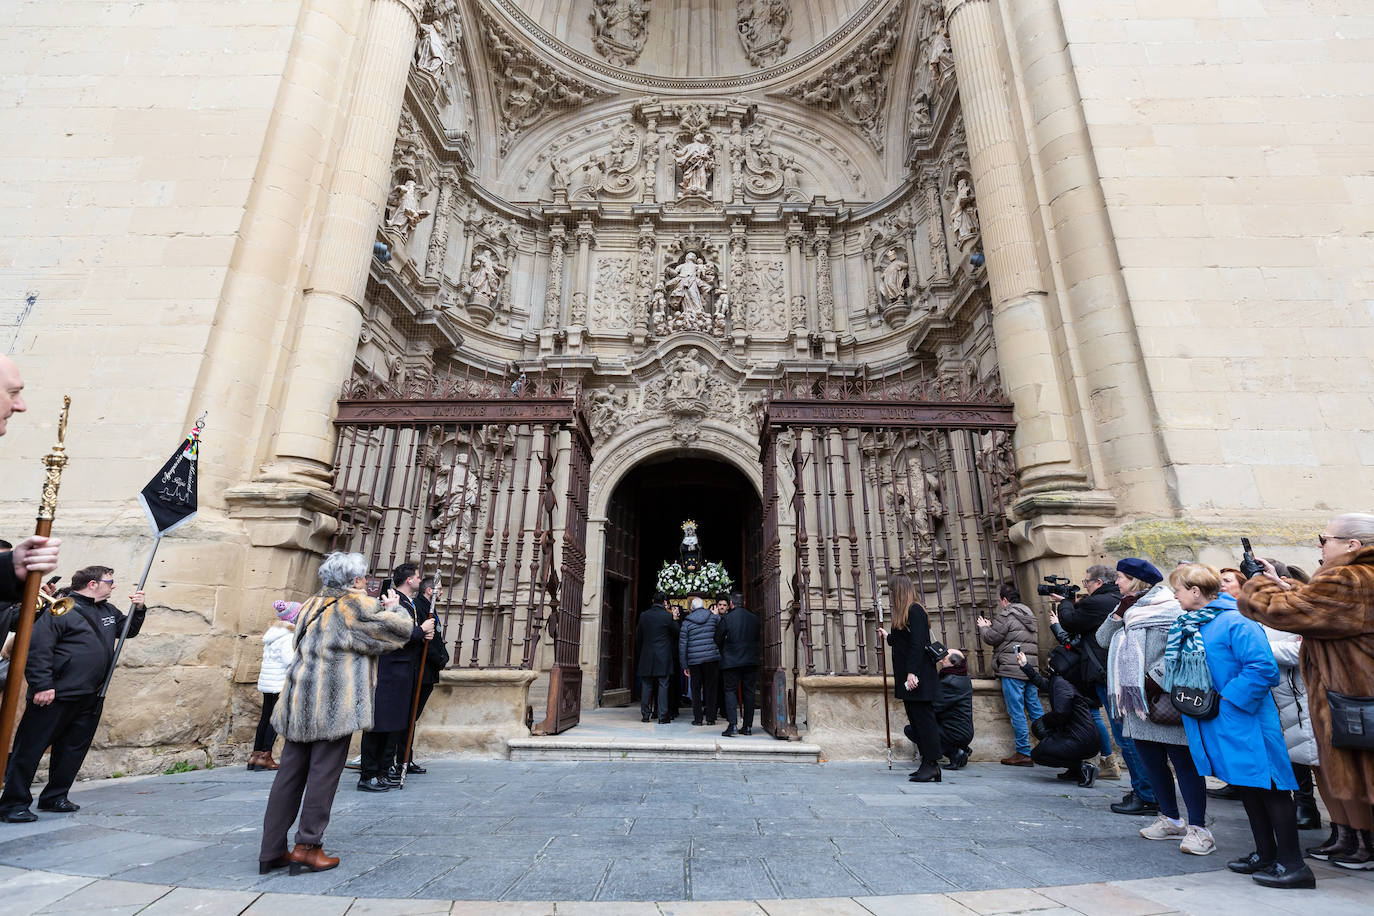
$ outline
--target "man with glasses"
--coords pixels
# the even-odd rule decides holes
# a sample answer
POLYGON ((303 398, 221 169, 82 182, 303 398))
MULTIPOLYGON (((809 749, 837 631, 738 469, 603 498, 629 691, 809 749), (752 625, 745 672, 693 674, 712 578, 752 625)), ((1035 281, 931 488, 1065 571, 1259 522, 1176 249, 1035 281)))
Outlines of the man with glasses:
MULTIPOLYGON (((114 570, 107 566, 89 566, 73 574, 70 595, 75 601, 73 609, 59 617, 43 613, 36 621, 24 674, 28 684, 28 705, 17 731, 0 798, 0 822, 23 823, 38 820, 29 808, 32 798, 30 788, 44 750, 51 746, 49 780, 37 803, 40 811, 71 813, 80 808, 66 798, 86 755, 100 719, 104 700, 98 695, 114 660, 114 648, 127 616, 108 601, 115 588, 114 570)), ((131 594, 129 637, 138 635, 146 613, 143 591, 131 594)))

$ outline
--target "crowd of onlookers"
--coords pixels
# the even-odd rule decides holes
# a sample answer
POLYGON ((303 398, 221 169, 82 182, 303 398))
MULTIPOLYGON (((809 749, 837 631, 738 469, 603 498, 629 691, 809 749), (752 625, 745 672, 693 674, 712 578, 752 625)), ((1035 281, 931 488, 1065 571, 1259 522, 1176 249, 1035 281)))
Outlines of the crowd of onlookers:
MULTIPOLYGON (((1374 515, 1354 513, 1334 517, 1318 537, 1322 560, 1315 573, 1249 554, 1235 567, 1182 562, 1166 574, 1141 557, 1087 568, 1080 588, 1050 586, 1055 605, 1048 616, 1055 642, 1044 674, 1037 670, 1037 619, 1013 584, 1001 587, 998 612, 977 621, 980 637, 991 649, 1014 735, 1015 750, 1002 764, 1063 767, 1059 777, 1090 787, 1099 774, 1117 777, 1124 765, 1132 788, 1112 811, 1155 818, 1138 832, 1147 840, 1178 840, 1181 852, 1206 856, 1217 848, 1206 819, 1209 796, 1241 800, 1250 824, 1255 850, 1226 866, 1268 887, 1313 887, 1316 879, 1305 862, 1297 831, 1322 827, 1313 784, 1330 814, 1331 832, 1325 843, 1307 848, 1305 855, 1350 869, 1374 868, 1374 515), (1208 790, 1208 775, 1225 784, 1208 790), (1048 712, 1038 697, 1048 694, 1048 712)), ((932 649, 924 611, 893 577, 893 668, 898 697, 915 699, 931 672, 916 662, 932 649)), ((907 703, 911 731, 934 730, 929 711, 907 703)), ((939 758, 928 741, 916 740, 923 762, 939 758)))

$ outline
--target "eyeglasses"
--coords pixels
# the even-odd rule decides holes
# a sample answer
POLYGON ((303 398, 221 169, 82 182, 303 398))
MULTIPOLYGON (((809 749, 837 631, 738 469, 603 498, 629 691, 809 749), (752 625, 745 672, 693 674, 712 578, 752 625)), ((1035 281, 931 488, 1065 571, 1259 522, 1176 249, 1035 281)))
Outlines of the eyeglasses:
POLYGON ((1337 536, 1321 534, 1318 537, 1319 545, 1324 547, 1328 541, 1334 540, 1338 541, 1343 540, 1350 540, 1347 538, 1342 538, 1337 536))
POLYGON ((112 578, 108 579, 100 579, 99 582, 106 584, 114 585, 116 580, 112 578))

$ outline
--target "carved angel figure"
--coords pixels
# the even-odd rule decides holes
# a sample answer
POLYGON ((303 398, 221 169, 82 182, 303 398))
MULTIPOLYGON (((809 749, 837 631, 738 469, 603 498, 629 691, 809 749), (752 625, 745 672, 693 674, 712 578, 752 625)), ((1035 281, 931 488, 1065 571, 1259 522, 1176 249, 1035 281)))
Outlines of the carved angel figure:
POLYGON ((612 384, 607 389, 594 392, 590 399, 590 429, 596 439, 602 441, 609 440, 624 421, 628 405, 628 396, 623 393, 617 393, 616 386, 612 384))
POLYGON ((647 35, 646 23, 649 15, 646 0, 594 0, 594 8, 588 17, 593 27, 593 42, 597 50, 613 64, 627 66, 635 62, 644 46, 647 35))
POLYGON ((670 371, 667 395, 670 400, 683 401, 692 401, 700 399, 705 393, 707 377, 709 373, 709 369, 690 355, 683 355, 675 360, 670 371))
POLYGON ((489 302, 496 299, 502 279, 509 269, 496 262, 492 252, 484 248, 478 251, 471 266, 468 282, 474 297, 485 297, 489 302))
POLYGON ((705 196, 709 193, 709 183, 714 173, 716 162, 714 149, 705 141, 704 133, 695 133, 690 143, 674 150, 675 161, 682 171, 682 178, 679 185, 680 191, 684 194, 697 194, 705 196))
POLYGON ((396 201, 386 221, 386 227, 398 233, 404 238, 408 238, 420 221, 429 215, 431 211, 422 209, 420 205, 421 194, 414 179, 408 179, 393 190, 396 201))

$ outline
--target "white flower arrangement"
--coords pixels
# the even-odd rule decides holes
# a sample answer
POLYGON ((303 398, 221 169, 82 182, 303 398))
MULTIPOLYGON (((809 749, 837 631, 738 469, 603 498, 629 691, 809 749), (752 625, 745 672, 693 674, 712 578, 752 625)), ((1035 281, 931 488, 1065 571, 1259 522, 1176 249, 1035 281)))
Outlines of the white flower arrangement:
POLYGON ((695 573, 688 572, 678 563, 665 563, 659 571, 657 577, 657 589, 672 597, 686 597, 690 595, 703 595, 712 596, 721 592, 728 592, 734 583, 722 563, 714 562, 703 564, 695 573))

